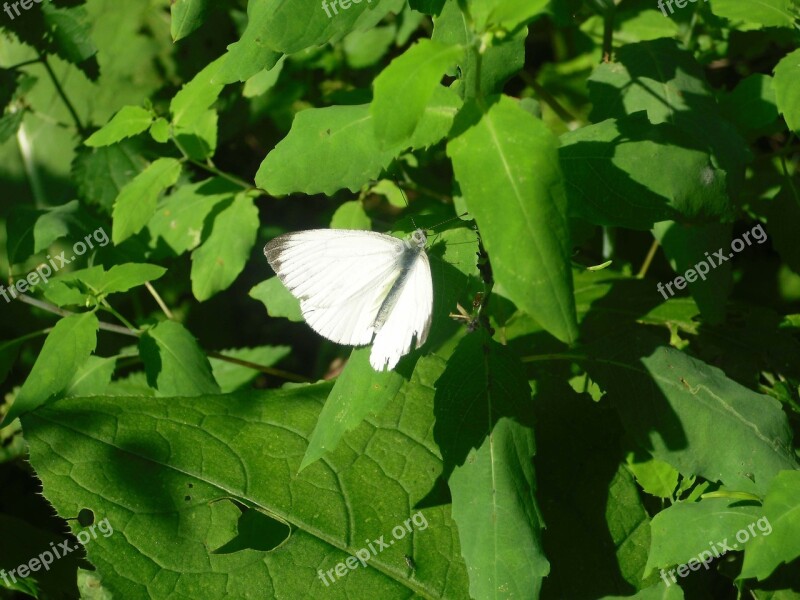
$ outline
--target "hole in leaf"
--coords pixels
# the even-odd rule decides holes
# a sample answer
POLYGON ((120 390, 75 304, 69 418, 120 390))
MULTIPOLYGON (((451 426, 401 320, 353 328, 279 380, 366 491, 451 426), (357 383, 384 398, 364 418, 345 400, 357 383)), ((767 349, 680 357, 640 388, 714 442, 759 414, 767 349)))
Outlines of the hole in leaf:
POLYGON ((85 508, 79 512, 77 519, 79 523, 82 527, 87 527, 92 525, 95 520, 95 516, 92 510, 85 508))
POLYGON ((248 549, 263 551, 272 551, 288 539, 292 531, 288 524, 257 509, 248 507, 240 502, 230 498, 222 499, 232 503, 239 509, 240 515, 237 524, 237 535, 217 549, 211 554, 229 554, 248 549))

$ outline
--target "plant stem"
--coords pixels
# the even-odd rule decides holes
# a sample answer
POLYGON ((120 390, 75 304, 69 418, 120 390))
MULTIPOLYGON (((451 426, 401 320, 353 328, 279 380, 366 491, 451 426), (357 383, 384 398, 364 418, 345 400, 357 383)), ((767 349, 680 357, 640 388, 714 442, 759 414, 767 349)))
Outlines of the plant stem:
POLYGON ((218 352, 208 351, 206 356, 255 370, 270 375, 280 377, 289 381, 300 383, 311 383, 312 380, 300 375, 297 375, 283 370, 265 366, 222 354, 218 352))
POLYGON ((654 239, 642 265, 637 276, 638 280, 644 278, 650 266, 660 244, 658 239, 654 239))
MULTIPOLYGON (((79 314, 69 310, 63 309, 54 305, 20 293, 18 297, 22 302, 38 308, 45 311, 65 317, 79 314)), ((113 324, 102 322, 99 323, 99 329, 111 332, 134 337, 138 337, 142 334, 140 332, 113 324)))
POLYGON ((521 71, 519 75, 524 82, 532 87, 537 96, 554 111, 561 120, 568 124, 578 123, 578 119, 572 115, 569 111, 560 104, 557 99, 553 96, 543 87, 536 81, 534 77, 525 71, 521 71))
POLYGON ((615 7, 613 4, 606 8, 606 10, 603 16, 604 23, 603 42, 603 51, 602 62, 607 63, 611 62, 613 51, 613 37, 614 29, 615 7))
POLYGON ((110 305, 104 297, 101 301, 102 307, 113 315, 121 322, 131 331, 140 331, 134 326, 123 316, 110 305))
POLYGON ((233 175, 231 175, 220 170, 208 159, 207 163, 203 163, 192 158, 190 156, 174 135, 170 137, 186 161, 210 173, 226 179, 248 191, 256 191, 263 195, 264 193, 262 190, 233 175))
POLYGON ((87 132, 74 107, 66 95, 62 87, 48 61, 46 55, 42 54, 40 56, 40 61, 45 68, 58 94, 64 103, 74 122, 81 137, 86 137, 87 132))
POLYGON ((149 292, 153 297, 166 317, 173 321, 174 317, 170 310, 161 297, 155 289, 150 282, 145 282, 145 286, 149 292))
POLYGON ((6 68, 9 70, 15 70, 25 66, 42 62, 40 57, 35 59, 32 59, 18 63, 6 68))

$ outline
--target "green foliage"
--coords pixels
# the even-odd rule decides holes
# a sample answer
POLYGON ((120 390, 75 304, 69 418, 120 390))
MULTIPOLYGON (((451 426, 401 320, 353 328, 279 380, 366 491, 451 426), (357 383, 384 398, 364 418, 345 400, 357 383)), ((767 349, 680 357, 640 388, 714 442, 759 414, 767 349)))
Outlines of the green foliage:
POLYGON ((49 0, 0 12, 0 158, 1 380, 0 417, 0 598, 15 592, 38 598, 311 598, 572 599, 793 598, 800 587, 800 244, 800 32, 798 0, 550 0, 129 0, 49 0), (382 231, 399 238, 424 227, 435 299, 429 336, 386 373, 370 367, 370 347, 337 347, 305 324, 300 303, 270 270, 261 248, 282 232, 326 228, 382 231), (17 569, 64 540, 77 551, 27 576, 17 569))

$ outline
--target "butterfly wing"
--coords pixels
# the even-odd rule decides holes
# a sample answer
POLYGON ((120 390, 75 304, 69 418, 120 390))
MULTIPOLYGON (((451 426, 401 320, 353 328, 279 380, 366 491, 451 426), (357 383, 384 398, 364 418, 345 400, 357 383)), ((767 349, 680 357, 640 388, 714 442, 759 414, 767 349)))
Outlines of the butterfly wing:
POLYGON ((402 288, 385 322, 376 334, 370 357, 370 363, 375 370, 393 369, 401 357, 410 351, 413 337, 416 337, 416 349, 425 343, 430 329, 433 304, 432 276, 428 257, 424 250, 420 250, 408 269, 408 273, 401 274, 402 288))
POLYGON ((302 313, 308 324, 321 335, 337 343, 349 345, 362 345, 370 343, 375 332, 374 323, 383 301, 402 272, 401 259, 406 249, 403 241, 388 235, 370 231, 325 229, 296 232, 277 237, 266 245, 264 252, 270 264, 286 287, 299 299, 302 313))

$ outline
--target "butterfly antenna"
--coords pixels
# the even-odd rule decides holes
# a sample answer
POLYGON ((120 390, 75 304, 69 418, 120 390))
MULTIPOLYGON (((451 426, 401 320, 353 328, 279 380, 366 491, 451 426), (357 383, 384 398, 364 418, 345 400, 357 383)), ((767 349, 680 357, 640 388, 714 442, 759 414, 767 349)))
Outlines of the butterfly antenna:
POLYGON ((457 215, 430 227, 431 231, 432 230, 440 226, 461 218, 469 214, 468 212, 464 212, 463 214, 457 215))
MULTIPOLYGON (((408 210, 410 207, 406 194, 401 186, 399 181, 395 181, 397 186, 400 191, 407 208, 408 210)), ((413 215, 409 214, 411 220, 415 230, 418 229, 414 219, 413 220, 413 215)))

